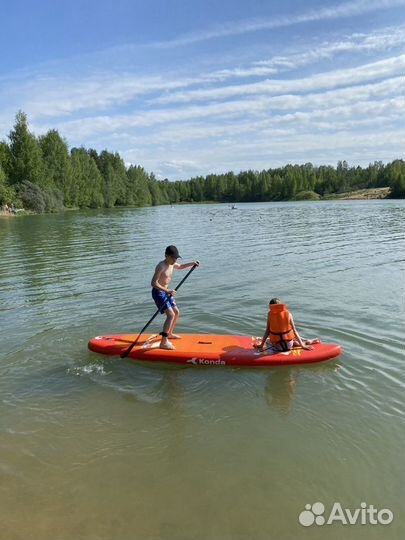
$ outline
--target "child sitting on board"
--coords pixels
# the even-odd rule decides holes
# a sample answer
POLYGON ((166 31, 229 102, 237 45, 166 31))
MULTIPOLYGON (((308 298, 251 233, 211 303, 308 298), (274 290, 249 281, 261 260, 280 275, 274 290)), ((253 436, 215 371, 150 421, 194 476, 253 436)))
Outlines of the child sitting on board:
POLYGON ((286 304, 281 303, 280 298, 272 298, 269 303, 269 309, 266 330, 260 344, 255 344, 255 348, 262 351, 270 348, 273 352, 283 352, 291 350, 294 347, 300 347, 306 350, 313 350, 312 344, 319 343, 320 339, 307 340, 301 338, 295 327, 292 315, 287 309, 286 304))

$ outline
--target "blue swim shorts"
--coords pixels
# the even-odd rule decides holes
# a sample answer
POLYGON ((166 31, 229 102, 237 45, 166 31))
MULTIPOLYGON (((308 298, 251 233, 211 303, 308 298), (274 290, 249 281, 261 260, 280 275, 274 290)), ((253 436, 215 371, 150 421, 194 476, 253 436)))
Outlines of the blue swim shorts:
POLYGON ((152 297, 161 314, 163 314, 168 308, 177 306, 173 297, 162 291, 152 287, 152 297))

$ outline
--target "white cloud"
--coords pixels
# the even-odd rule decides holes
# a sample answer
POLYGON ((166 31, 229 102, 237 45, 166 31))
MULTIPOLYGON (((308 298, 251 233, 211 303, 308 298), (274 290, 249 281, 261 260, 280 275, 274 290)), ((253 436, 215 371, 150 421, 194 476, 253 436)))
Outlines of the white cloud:
MULTIPOLYGON (((134 114, 108 115, 84 118, 76 120, 62 122, 57 125, 68 138, 72 137, 87 138, 95 136, 99 133, 115 133, 134 129, 138 130, 176 124, 184 124, 194 120, 204 121, 207 133, 211 133, 212 127, 209 120, 213 120, 215 124, 226 121, 231 121, 231 125, 236 126, 238 118, 247 119, 254 125, 263 118, 287 118, 289 114, 296 119, 299 113, 302 119, 313 114, 313 110, 322 110, 325 115, 341 105, 341 115, 345 109, 358 116, 363 108, 369 104, 368 112, 376 111, 387 103, 392 106, 402 102, 403 90, 405 81, 403 77, 395 77, 372 84, 357 85, 320 92, 318 84, 307 81, 287 81, 300 88, 313 88, 315 92, 296 95, 289 93, 269 97, 264 91, 261 95, 251 96, 247 99, 232 100, 224 102, 195 105, 166 109, 155 109, 134 114), (288 111, 281 115, 279 111, 288 111)), ((341 75, 342 80, 353 82, 354 70, 349 70, 349 74, 341 75)), ((321 80, 326 83, 333 77, 328 74, 320 74, 321 80)), ((38 127, 42 131, 49 129, 50 125, 43 124, 38 127)), ((365 73, 375 73, 374 69, 366 68, 365 73)), ((355 78, 354 82, 359 82, 362 77, 355 78)), ((356 73, 363 73, 360 68, 356 73)), ((287 85, 287 91, 292 89, 287 85)))
POLYGON ((352 68, 335 70, 298 79, 274 80, 267 80, 256 83, 234 85, 216 88, 193 90, 175 93, 155 99, 154 102, 163 104, 206 100, 218 100, 229 99, 237 96, 253 94, 278 94, 296 92, 318 91, 339 86, 359 84, 368 81, 403 74, 405 66, 405 54, 395 57, 352 68))
POLYGON ((131 74, 104 73, 78 79, 68 78, 61 79, 57 77, 39 78, 24 86, 21 91, 29 103, 28 107, 30 115, 33 119, 43 116, 48 117, 67 115, 84 110, 103 110, 112 106, 123 105, 147 93, 160 92, 181 87, 191 83, 186 79, 180 81, 172 80, 165 80, 159 76, 146 78, 131 74))
POLYGON ((268 60, 263 60, 255 63, 260 66, 279 67, 284 67, 290 69, 294 69, 326 59, 342 53, 349 53, 356 54, 364 52, 373 52, 391 50, 395 48, 399 48, 403 49, 404 43, 404 31, 402 26, 387 28, 381 31, 377 31, 371 34, 362 34, 356 33, 334 42, 326 42, 316 47, 312 47, 307 51, 295 53, 293 52, 286 56, 276 56, 268 60))
POLYGON ((213 28, 185 35, 173 40, 153 43, 149 46, 163 48, 167 48, 185 46, 198 42, 255 32, 305 23, 359 16, 370 12, 388 9, 405 5, 404 0, 357 0, 306 12, 298 15, 256 19, 227 23, 213 27, 213 28))
MULTIPOLYGON (((319 44, 315 39, 300 50, 287 46, 272 57, 267 57, 260 51, 246 63, 240 63, 234 49, 223 64, 220 54, 215 60, 215 69, 197 61, 187 71, 168 65, 148 66, 149 73, 108 69, 90 72, 80 78, 50 71, 46 75, 21 73, 14 77, 3 77, 0 92, 0 130, 9 131, 16 111, 20 108, 27 112, 34 132, 39 134, 56 127, 72 146, 81 145, 120 152, 127 163, 138 163, 163 177, 178 178, 218 171, 268 167, 292 161, 336 162, 336 154, 352 160, 392 159, 403 154, 401 145, 405 135, 404 118, 405 59, 402 27, 396 26, 369 33, 356 33, 319 44)), ((305 17, 337 17, 352 10, 378 9, 376 1, 344 3, 337 8, 324 8, 305 17)), ((248 31, 250 22, 243 27, 229 25, 228 32, 248 31)), ((378 4, 386 7, 401 4, 387 1, 378 4)))
POLYGON ((358 133, 348 130, 340 130, 320 136, 309 132, 305 132, 297 134, 292 133, 284 138, 277 137, 260 140, 234 139, 226 145, 214 145, 190 150, 189 155, 192 166, 185 163, 174 173, 165 166, 165 158, 173 157, 172 153, 162 154, 162 161, 149 160, 146 164, 149 169, 157 167, 162 177, 166 176, 176 179, 189 178, 198 174, 219 173, 232 170, 236 172, 249 169, 259 170, 283 166, 287 163, 302 163, 311 162, 316 165, 327 164, 336 165, 338 159, 345 159, 351 164, 359 164, 365 165, 376 160, 388 161, 397 158, 402 154, 402 143, 398 138, 396 129, 384 129, 379 132, 366 132, 358 133))
POLYGON ((257 60, 251 65, 200 73, 196 76, 177 76, 173 74, 159 74, 147 76, 138 73, 108 71, 98 72, 81 77, 31 75, 25 78, 20 74, 16 79, 8 78, 0 91, 0 103, 3 103, 0 124, 8 130, 17 109, 24 109, 37 124, 47 117, 71 117, 83 111, 109 111, 113 108, 129 106, 145 109, 145 98, 148 107, 153 108, 158 104, 182 103, 204 100, 219 100, 254 94, 282 94, 331 88, 336 85, 357 84, 376 77, 388 77, 403 71, 404 57, 398 56, 355 68, 335 71, 292 80, 263 79, 276 73, 318 62, 320 58, 330 57, 342 51, 357 53, 362 50, 384 51, 403 42, 403 27, 394 27, 368 35, 353 35, 339 41, 323 44, 308 51, 296 51, 288 55, 278 56, 265 60, 257 60), (247 84, 242 83, 218 87, 214 83, 223 83, 230 79, 242 79, 248 77, 263 78, 258 82, 247 84))

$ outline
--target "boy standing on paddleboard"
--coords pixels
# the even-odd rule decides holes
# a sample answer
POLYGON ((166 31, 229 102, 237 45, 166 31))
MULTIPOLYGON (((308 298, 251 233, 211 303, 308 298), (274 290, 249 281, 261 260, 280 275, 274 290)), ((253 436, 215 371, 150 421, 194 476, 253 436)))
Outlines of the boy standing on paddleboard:
POLYGON ((152 291, 152 297, 161 314, 166 314, 166 318, 161 335, 162 337, 160 345, 162 349, 175 350, 175 346, 168 339, 178 339, 181 337, 173 333, 179 317, 179 310, 174 299, 176 291, 168 287, 170 283, 174 269, 181 270, 194 266, 198 266, 200 262, 196 261, 182 264, 177 263, 177 259, 181 258, 176 246, 170 244, 165 251, 165 259, 157 264, 151 281, 152 291))

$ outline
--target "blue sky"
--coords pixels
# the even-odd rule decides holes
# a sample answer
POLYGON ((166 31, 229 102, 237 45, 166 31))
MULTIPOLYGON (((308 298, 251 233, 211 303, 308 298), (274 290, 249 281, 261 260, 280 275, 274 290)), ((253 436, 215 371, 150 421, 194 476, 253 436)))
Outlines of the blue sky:
POLYGON ((2 18, 0 42, 0 138, 5 139, 13 125, 16 112, 21 109, 28 114, 31 130, 38 135, 56 127, 70 145, 119 152, 127 164, 139 164, 159 178, 180 179, 220 172, 272 168, 291 163, 336 164, 339 159, 364 166, 375 160, 389 161, 404 157, 405 127, 405 53, 404 40, 405 0, 305 0, 215 0, 144 0, 18 1, 0 3, 2 18))

